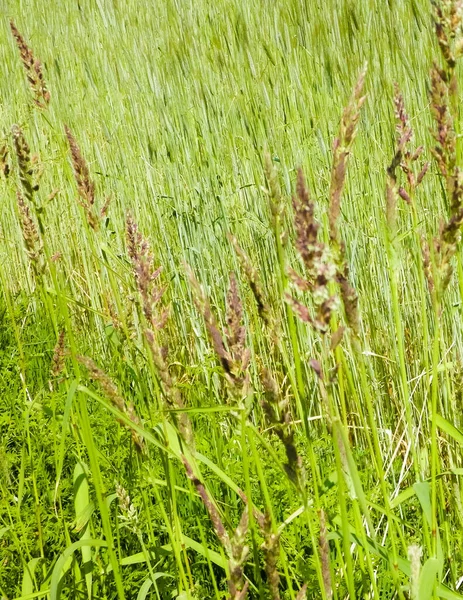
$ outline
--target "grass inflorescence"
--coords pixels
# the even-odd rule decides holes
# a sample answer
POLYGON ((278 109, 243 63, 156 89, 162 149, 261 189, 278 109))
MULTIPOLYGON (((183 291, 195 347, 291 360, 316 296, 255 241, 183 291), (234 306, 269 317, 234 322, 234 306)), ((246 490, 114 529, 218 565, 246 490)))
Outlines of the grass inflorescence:
POLYGON ((61 598, 286 600, 368 598, 459 599, 463 588, 463 421, 461 411, 463 375, 463 267, 461 247, 463 220, 463 152, 459 85, 463 52, 463 3, 458 0, 372 2, 219 2, 176 6, 166 0, 142 11, 136 0, 46 4, 6 0, 12 20, 3 22, 1 101, 0 180, 3 201, 0 228, 0 594, 4 599, 61 598))

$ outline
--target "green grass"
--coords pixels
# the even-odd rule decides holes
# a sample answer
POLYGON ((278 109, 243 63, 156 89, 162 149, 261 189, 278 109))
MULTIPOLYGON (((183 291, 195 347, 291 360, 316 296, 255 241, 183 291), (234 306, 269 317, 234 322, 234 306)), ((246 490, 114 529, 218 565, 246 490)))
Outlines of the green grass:
MULTIPOLYGON (((398 198, 396 221, 386 219, 386 170, 395 154, 394 82, 399 83, 414 132, 413 147, 424 144, 424 159, 433 160, 430 68, 441 60, 428 0, 313 0, 206 2, 83 0, 62 3, 27 0, 4 0, 0 40, 0 148, 6 143, 11 174, 0 177, 0 590, 2 598, 239 599, 231 587, 247 584, 249 599, 354 598, 460 598, 463 569, 463 416, 463 275, 460 246, 451 260, 455 270, 445 294, 430 294, 422 262, 421 237, 430 240, 452 213, 445 183, 434 160, 410 206, 398 198), (342 113, 365 61, 368 65, 364 89, 366 96, 349 162, 338 224, 359 305, 362 326, 358 336, 341 302, 329 319, 328 328, 348 327, 338 347, 330 348, 330 338, 299 319, 284 297, 288 291, 315 314, 316 295, 298 292, 288 276, 289 266, 308 278, 297 252, 291 200, 301 166, 316 207, 320 240, 329 246, 330 185, 334 138, 338 135, 342 113), (96 187, 95 214, 110 197, 109 211, 96 232, 79 200, 64 125, 74 135, 96 187), (35 107, 9 24, 10 17, 41 62, 52 101, 46 109, 35 107), (225 334, 229 272, 236 274, 249 356, 225 334), (132 269, 148 266, 142 247, 132 252, 125 235, 128 210, 151 251, 162 272, 145 290, 132 269), (234 235, 258 273, 272 323, 264 324, 230 235, 234 235), (20 126, 33 157, 32 178, 40 187, 28 197, 13 144, 12 125, 20 126), (28 256, 16 194, 21 189, 40 238, 39 260, 28 256), (265 174, 267 153, 282 195, 272 194, 265 174), (60 334, 64 342, 59 374, 50 375, 60 334), (166 287, 150 321, 148 294, 166 287), (169 307, 166 325, 156 331, 155 320, 169 307), (421 548, 421 573, 410 557, 421 548), (241 522, 245 492, 250 523, 241 522), (225 345, 211 341, 217 329, 224 333, 225 345), (274 380, 274 399, 265 372, 274 380)), ((437 283, 443 270, 437 251, 431 265, 437 283)), ((334 243, 330 261, 341 267, 334 243)), ((340 296, 338 283, 330 282, 329 292, 340 296)), ((454 130, 462 131, 458 113, 454 130)))

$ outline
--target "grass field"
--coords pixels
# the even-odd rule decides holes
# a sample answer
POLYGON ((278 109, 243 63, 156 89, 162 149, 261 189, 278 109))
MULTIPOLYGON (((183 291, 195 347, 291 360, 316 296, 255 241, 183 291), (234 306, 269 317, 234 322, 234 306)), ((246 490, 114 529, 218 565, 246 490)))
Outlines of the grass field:
POLYGON ((457 600, 463 591, 463 262, 460 238, 463 216, 463 148, 459 85, 463 50, 462 5, 456 0, 323 0, 144 2, 137 0, 4 0, 0 20, 0 592, 2 600, 43 598, 229 600, 376 599, 457 600))

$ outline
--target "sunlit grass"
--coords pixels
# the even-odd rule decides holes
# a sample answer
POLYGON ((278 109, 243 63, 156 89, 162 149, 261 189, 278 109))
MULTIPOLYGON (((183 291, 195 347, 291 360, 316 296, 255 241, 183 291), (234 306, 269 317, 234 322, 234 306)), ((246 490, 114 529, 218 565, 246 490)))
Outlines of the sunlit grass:
MULTIPOLYGON (((5 598, 216 598, 402 598, 458 598, 463 575, 461 456, 463 440, 461 411, 463 274, 459 245, 439 232, 439 223, 460 218, 435 161, 419 186, 404 186, 412 196, 397 195, 406 178, 398 165, 387 171, 397 150, 393 83, 398 82, 414 134, 411 147, 426 147, 418 161, 407 165, 418 173, 434 148, 430 69, 440 55, 427 0, 351 1, 177 3, 169 0, 150 6, 132 0, 53 2, 7 0, 0 46, 0 185, 2 200, 0 223, 0 591, 5 598), (321 259, 316 263, 298 254, 317 222, 321 259), (349 154, 346 180, 332 177, 332 168, 344 160, 332 148, 337 135, 349 154), (301 166, 315 211, 315 221, 290 199, 304 190, 301 166), (26 78, 17 44, 27 68, 27 53, 19 35, 43 64, 26 78), (351 101, 347 125, 359 119, 355 143, 347 135, 340 115, 351 101), (349 99, 364 64, 368 65, 363 91, 349 99), (333 195, 342 189, 341 210, 333 230, 333 195), (455 269, 445 290, 446 259, 455 269), (294 210, 306 227, 294 227, 294 210), (14 19, 18 33, 11 35, 9 19, 14 19)), ((456 156, 461 163, 459 107, 450 94, 448 104, 455 110, 456 156)))

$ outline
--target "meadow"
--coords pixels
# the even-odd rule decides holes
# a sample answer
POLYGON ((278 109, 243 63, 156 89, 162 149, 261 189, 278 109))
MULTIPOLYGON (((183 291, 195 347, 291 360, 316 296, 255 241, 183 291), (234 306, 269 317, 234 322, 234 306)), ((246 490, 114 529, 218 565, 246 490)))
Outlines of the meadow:
POLYGON ((276 0, 157 1, 123 0, 3 0, 0 43, 0 590, 1 600, 68 599, 244 600, 363 599, 458 600, 463 595, 463 259, 460 235, 463 220, 462 78, 463 6, 459 0, 276 0))

